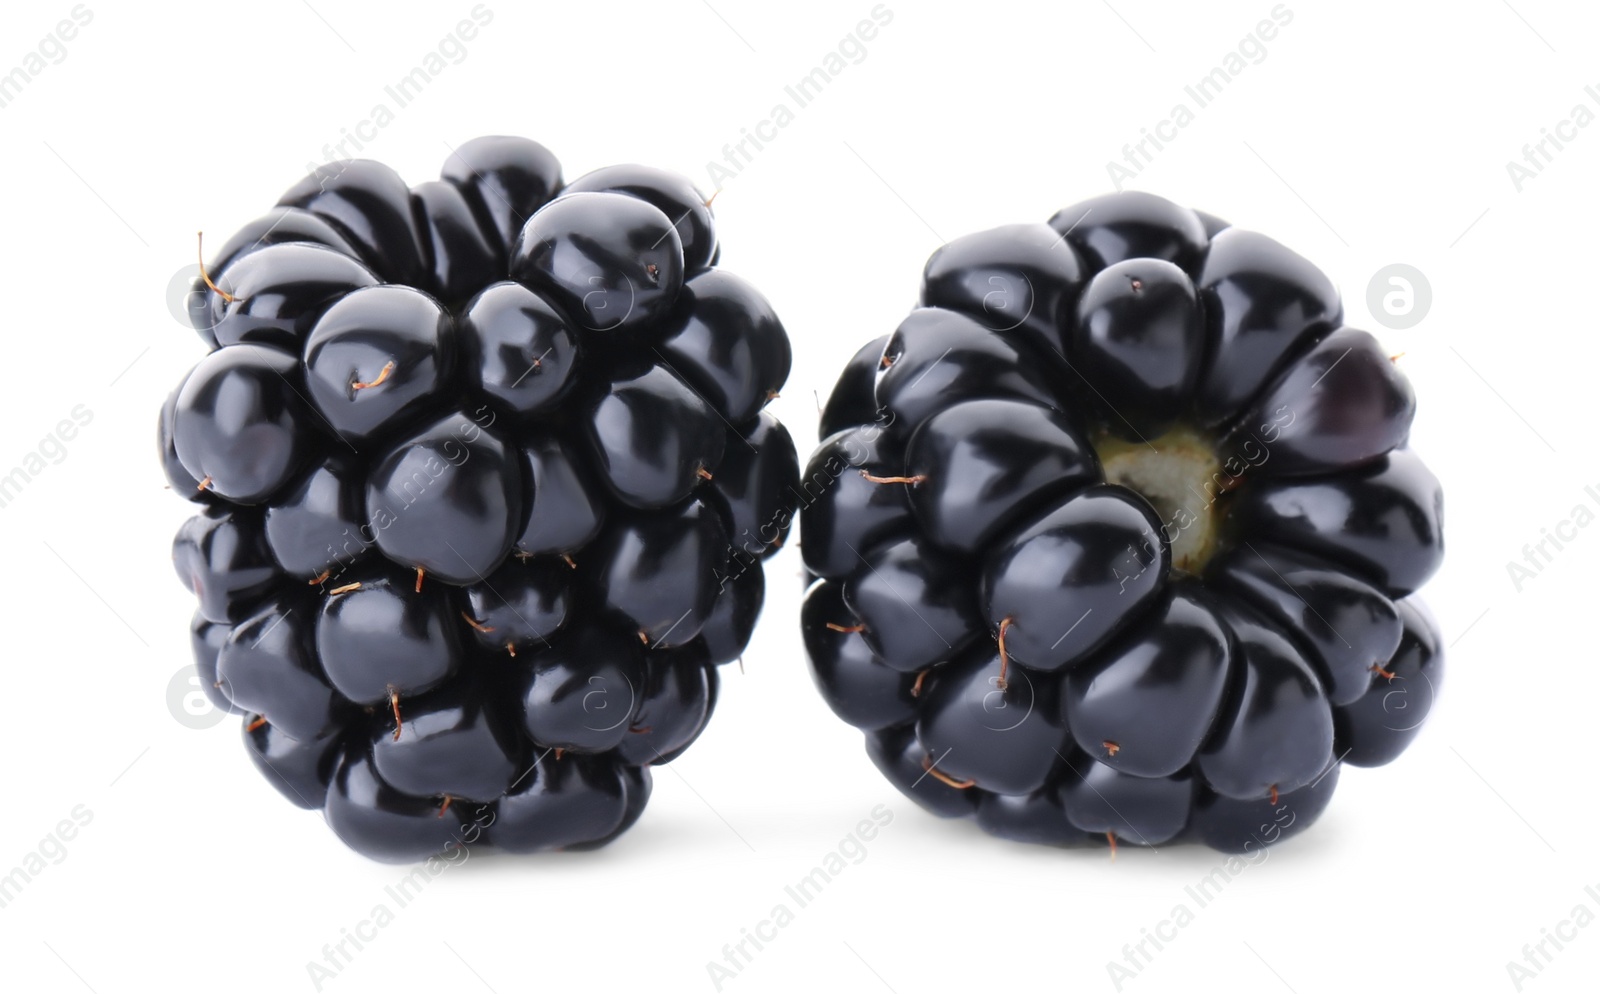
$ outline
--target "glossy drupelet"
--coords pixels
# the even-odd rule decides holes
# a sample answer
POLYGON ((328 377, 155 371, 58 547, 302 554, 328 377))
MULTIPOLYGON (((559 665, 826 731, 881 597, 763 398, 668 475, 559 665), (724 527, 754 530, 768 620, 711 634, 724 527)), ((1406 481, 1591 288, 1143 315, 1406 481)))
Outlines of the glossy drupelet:
POLYGON ((895 786, 936 815, 969 818, 999 837, 1061 846, 1194 840, 1230 852, 1271 844, 1307 828, 1328 805, 1342 765, 1377 766, 1396 758, 1417 734, 1441 684, 1442 654, 1435 626, 1412 594, 1439 568, 1443 547, 1440 485, 1406 444, 1416 401, 1403 375, 1370 334, 1343 326, 1340 299, 1323 273, 1278 243, 1145 193, 1120 193, 1066 208, 1045 224, 1012 225, 956 239, 927 261, 918 309, 850 359, 822 413, 822 442, 802 474, 802 553, 812 578, 801 623, 816 682, 831 709, 866 734, 869 758, 895 786))
POLYGON ((677 757, 707 726, 717 697, 718 666, 742 655, 762 604, 762 561, 785 541, 794 507, 797 462, 791 438, 765 408, 789 374, 790 348, 782 325, 756 289, 714 266, 719 249, 709 207, 687 179, 643 166, 611 166, 564 184, 556 158, 531 140, 491 137, 461 144, 437 179, 408 188, 390 168, 368 161, 329 164, 305 179, 214 254, 191 299, 190 318, 211 350, 166 402, 159 419, 162 465, 173 490, 204 506, 177 534, 173 563, 199 602, 191 639, 206 691, 218 707, 243 715, 245 745, 256 766, 292 804, 322 811, 341 840, 375 860, 412 861, 471 844, 519 852, 604 845, 638 819, 652 788, 649 768, 677 757))

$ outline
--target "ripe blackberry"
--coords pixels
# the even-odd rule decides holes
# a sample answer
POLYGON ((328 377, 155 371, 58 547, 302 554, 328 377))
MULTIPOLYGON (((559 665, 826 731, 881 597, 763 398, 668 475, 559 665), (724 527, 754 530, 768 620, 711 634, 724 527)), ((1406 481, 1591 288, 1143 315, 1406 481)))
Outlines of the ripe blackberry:
POLYGON ((715 267, 717 242, 709 207, 688 180, 641 166, 611 166, 565 184, 554 156, 526 139, 487 136, 460 146, 437 180, 410 187, 379 162, 349 161, 319 168, 215 253, 191 296, 190 319, 211 349, 161 409, 162 464, 172 488, 206 507, 178 531, 173 562, 201 606, 191 629, 197 664, 217 705, 242 715, 252 761, 293 804, 322 811, 341 840, 372 859, 408 861, 471 842, 517 852, 602 845, 634 823, 651 792, 650 766, 672 760, 705 728, 717 697, 718 667, 743 653, 762 603, 762 564, 785 540, 798 464, 789 434, 764 408, 789 374, 790 344, 766 300, 747 283, 715 267))
POLYGON ((823 441, 802 475, 802 555, 813 577, 801 623, 816 682, 833 711, 866 733, 868 755, 895 786, 938 816, 973 817, 993 835, 1059 845, 1192 839, 1231 852, 1271 843, 1306 828, 1329 802, 1340 764, 1379 765, 1396 758, 1428 714, 1443 664, 1435 627, 1410 595, 1438 568, 1442 554, 1440 485, 1406 444, 1415 406, 1411 387, 1370 334, 1343 326, 1340 298, 1324 274, 1276 242, 1144 193, 1120 193, 1064 209, 1047 224, 1012 225, 960 238, 935 252, 924 270, 920 308, 850 360, 822 415, 823 441))

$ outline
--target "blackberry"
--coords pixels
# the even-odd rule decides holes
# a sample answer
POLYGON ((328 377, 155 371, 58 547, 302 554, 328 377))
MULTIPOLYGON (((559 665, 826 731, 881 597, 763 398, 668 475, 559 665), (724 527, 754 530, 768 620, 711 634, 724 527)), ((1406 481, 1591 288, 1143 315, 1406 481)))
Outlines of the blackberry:
POLYGON ((1194 840, 1230 852, 1268 844, 1308 827, 1328 804, 1341 765, 1375 766, 1393 760, 1417 732, 1442 677, 1437 629, 1412 596, 1442 561, 1441 487, 1407 445, 1415 404, 1412 388, 1371 334, 1344 326, 1340 297, 1324 274, 1279 243, 1145 193, 1119 193, 1066 208, 1045 224, 1012 225, 960 238, 936 251, 925 267, 920 303, 892 334, 869 343, 849 361, 822 414, 822 441, 802 475, 802 554, 811 579, 801 623, 815 681, 834 712, 865 732, 869 758, 897 788, 937 816, 970 817, 999 837, 1064 846, 1194 840))
POLYGON ((198 666, 213 702, 242 718, 252 761, 293 804, 321 811, 344 843, 375 860, 411 861, 466 843, 518 852, 603 845, 634 823, 651 792, 650 767, 676 758, 705 728, 717 699, 718 666, 738 658, 748 643, 763 596, 762 564, 788 535, 798 468, 791 437, 765 409, 790 372, 789 340, 767 301, 750 285, 721 269, 710 208, 688 180, 642 166, 611 166, 564 184, 556 158, 532 140, 487 136, 460 146, 437 179, 409 188, 391 169, 370 160, 328 164, 294 186, 271 211, 245 226, 209 260, 191 297, 190 318, 210 350, 160 411, 161 462, 172 488, 204 508, 178 531, 173 563, 200 605, 190 630, 198 666))

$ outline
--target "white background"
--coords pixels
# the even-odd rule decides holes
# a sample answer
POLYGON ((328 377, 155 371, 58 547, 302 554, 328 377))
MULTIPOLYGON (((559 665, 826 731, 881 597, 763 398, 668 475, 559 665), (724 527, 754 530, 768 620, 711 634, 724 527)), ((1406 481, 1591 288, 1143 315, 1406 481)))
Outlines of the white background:
MULTIPOLYGON (((1594 442, 1598 127, 1588 127, 1518 192, 1505 167, 1600 85, 1595 10, 1548 0, 1336 4, 1289 0, 1293 22, 1131 183, 1268 232, 1318 262, 1343 289, 1349 320, 1381 334, 1421 396, 1413 441, 1446 485, 1449 556, 1425 594, 1451 647, 1443 702, 1410 753, 1384 770, 1349 770, 1324 821, 1240 876, 1125 991, 1514 990, 1505 964, 1571 914, 1596 883, 1594 570, 1600 565, 1600 526, 1586 529, 1519 593, 1505 567, 1600 485, 1594 442), (1394 261, 1418 267, 1432 284, 1432 311, 1409 331, 1380 328, 1365 303, 1368 279, 1394 261)), ((0 265, 6 291, 0 474, 19 464, 80 403, 94 419, 0 514, 6 632, 0 700, 0 874, 22 863, 78 804, 94 818, 0 915, 0 957, 8 990, 311 991, 305 964, 368 916, 404 871, 353 856, 311 815, 285 804, 247 764, 233 720, 195 731, 168 711, 168 683, 186 662, 190 600, 168 567, 170 535, 191 509, 164 488, 152 442, 158 404, 203 347, 170 313, 167 284, 193 257, 196 228, 220 240, 273 201, 453 30, 472 0, 427 4, 334 1, 202 5, 159 17, 92 0, 93 20, 1 114, 0 265)), ((712 991, 705 964, 763 918, 877 804, 894 820, 725 990, 1114 991, 1105 965, 1165 917, 1221 858, 1201 848, 1067 852, 1010 845, 925 815, 887 786, 812 690, 796 633, 800 560, 792 547, 770 565, 767 611, 740 673, 728 668, 716 721, 685 758, 662 771, 643 822, 603 853, 473 860, 434 879, 325 991, 712 991)), ((893 22, 730 183, 716 202, 726 266, 760 285, 786 321, 798 359, 777 413, 809 449, 821 393, 859 343, 889 331, 913 301, 923 260, 942 240, 997 224, 1036 219, 1109 187, 1106 166, 1270 14, 1272 1, 925 4, 888 0, 893 22)), ((525 133, 554 149, 571 177, 609 162, 642 161, 688 173, 709 190, 706 168, 869 15, 873 0, 488 4, 494 19, 365 149, 416 182, 433 176, 451 145, 481 133, 525 133)), ((73 4, 32 0, 0 12, 0 73, 22 62, 73 4)), ((1600 971, 1600 926, 1589 925, 1523 990, 1592 991, 1600 971)))

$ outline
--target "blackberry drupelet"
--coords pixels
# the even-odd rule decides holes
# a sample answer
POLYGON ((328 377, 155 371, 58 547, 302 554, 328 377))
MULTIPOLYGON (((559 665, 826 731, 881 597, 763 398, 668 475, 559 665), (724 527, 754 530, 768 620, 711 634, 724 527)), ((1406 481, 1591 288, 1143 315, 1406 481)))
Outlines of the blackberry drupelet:
POLYGON ((242 715, 250 758, 293 804, 322 811, 343 842, 375 860, 412 861, 469 843, 517 852, 602 845, 634 823, 651 792, 650 766, 676 758, 704 729, 717 699, 718 666, 741 656, 761 607, 763 563, 786 539, 798 466, 790 435, 764 408, 788 376, 791 352, 782 324, 754 287, 714 266, 718 251, 710 208, 688 180, 642 166, 610 166, 565 184, 555 157, 530 140, 487 136, 461 145, 437 179, 409 188, 391 169, 370 160, 333 163, 308 176, 213 255, 191 297, 190 318, 210 348, 160 412, 161 461, 172 488, 205 508, 178 531, 173 563, 201 606, 192 626, 195 655, 213 702, 242 715))
POLYGON ((1417 732, 1441 680, 1442 656, 1435 626, 1411 595, 1441 564, 1441 487, 1406 444, 1416 403, 1408 382, 1370 334, 1344 326, 1336 288, 1317 268, 1276 242, 1145 193, 1118 193, 1069 207, 1044 224, 1011 225, 961 238, 934 252, 924 271, 920 304, 891 335, 868 344, 849 362, 822 414, 823 440, 802 475, 802 554, 812 578, 801 621, 815 679, 830 708, 866 733, 868 756, 895 786, 936 815, 971 818, 998 836, 1062 846, 1194 840, 1230 852, 1268 844, 1307 828, 1329 803, 1341 764, 1379 765, 1395 758, 1417 732))

